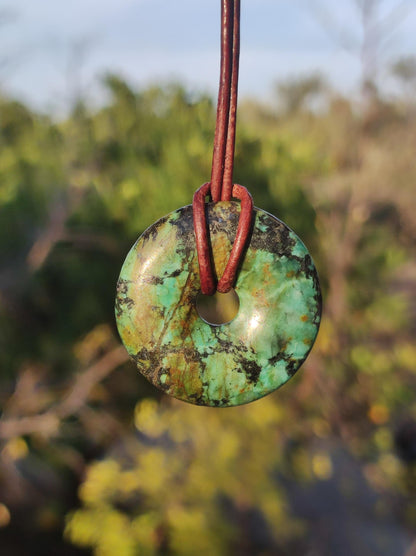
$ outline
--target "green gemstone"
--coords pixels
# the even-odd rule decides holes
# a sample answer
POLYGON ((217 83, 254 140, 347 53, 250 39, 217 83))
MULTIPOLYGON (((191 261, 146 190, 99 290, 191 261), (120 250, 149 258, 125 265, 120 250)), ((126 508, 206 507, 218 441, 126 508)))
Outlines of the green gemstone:
MULTIPOLYGON (((141 373, 157 387, 172 396, 198 405, 231 406, 247 403, 262 397, 280 387, 297 371, 311 349, 319 329, 321 306, 320 288, 315 267, 304 244, 285 224, 266 212, 255 208, 253 230, 235 287, 240 303, 239 312, 233 321, 223 325, 211 325, 200 318, 196 309, 196 299, 200 289, 198 265, 193 227, 192 206, 186 206, 161 219, 146 230, 131 249, 123 265, 117 287, 116 310, 117 325, 122 340, 141 373)), ((216 276, 221 276, 227 262, 237 229, 240 207, 239 203, 226 201, 207 205, 208 219, 216 276)))

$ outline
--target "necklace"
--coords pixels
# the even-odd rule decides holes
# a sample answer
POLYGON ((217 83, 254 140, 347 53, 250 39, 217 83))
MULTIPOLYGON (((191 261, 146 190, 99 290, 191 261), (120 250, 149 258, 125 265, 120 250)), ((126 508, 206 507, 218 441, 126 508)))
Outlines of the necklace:
POLYGON ((131 249, 122 267, 117 287, 116 318, 121 339, 140 372, 162 391, 181 400, 199 405, 218 406, 232 406, 251 402, 277 389, 295 373, 309 354, 318 332, 321 312, 321 293, 316 269, 304 244, 288 226, 270 214, 253 206, 251 195, 246 188, 233 182, 239 51, 240 0, 221 0, 221 71, 211 180, 196 191, 192 204, 179 209, 160 219, 144 232, 131 249), (238 314, 232 320, 213 325, 202 317, 198 302, 201 295, 220 296, 233 291, 239 302, 238 314))

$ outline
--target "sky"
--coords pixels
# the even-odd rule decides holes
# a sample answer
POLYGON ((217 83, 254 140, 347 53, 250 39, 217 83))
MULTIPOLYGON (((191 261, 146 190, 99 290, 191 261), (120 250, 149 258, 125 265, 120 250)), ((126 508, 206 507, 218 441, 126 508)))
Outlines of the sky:
MULTIPOLYGON (((0 0, 0 89, 44 110, 63 110, 80 94, 92 102, 100 100, 99 78, 108 72, 120 74, 136 87, 144 87, 150 84, 180 81, 190 89, 216 94, 219 75, 220 0, 64 0, 0 0)), ((297 76, 318 72, 326 75, 333 86, 347 95, 357 89, 361 73, 360 51, 363 34, 358 5, 364 0, 242 0, 240 79, 240 96, 267 98, 272 95, 276 82, 297 76)), ((379 11, 374 34, 382 38, 378 52, 381 83, 387 82, 387 70, 391 62, 404 55, 416 54, 416 0, 378 0, 379 11)))

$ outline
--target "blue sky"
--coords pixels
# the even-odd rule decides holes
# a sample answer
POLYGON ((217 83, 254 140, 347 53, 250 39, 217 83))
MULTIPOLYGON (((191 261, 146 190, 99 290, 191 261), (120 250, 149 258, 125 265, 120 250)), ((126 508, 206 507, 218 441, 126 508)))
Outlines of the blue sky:
MULTIPOLYGON (((144 86, 150 83, 180 80, 190 88, 216 93, 219 69, 219 0, 70 0, 0 0, 0 15, 5 13, 0 29, 0 63, 5 57, 9 63, 0 65, 0 87, 40 107, 62 110, 79 90, 93 101, 99 98, 98 77, 107 71, 119 73, 138 86, 144 86)), ((347 93, 356 89, 360 74, 360 45, 362 30, 357 4, 359 0, 242 0, 242 37, 240 83, 240 95, 266 97, 272 93, 274 82, 293 76, 318 71, 327 75, 334 86, 347 93), (348 48, 343 47, 342 42, 348 42, 348 48)), ((416 19, 415 0, 380 0, 380 21, 393 7, 402 6, 396 13, 396 21, 386 23, 383 35, 388 39, 380 53, 380 67, 387 67, 391 61, 404 54, 416 54, 416 19)))

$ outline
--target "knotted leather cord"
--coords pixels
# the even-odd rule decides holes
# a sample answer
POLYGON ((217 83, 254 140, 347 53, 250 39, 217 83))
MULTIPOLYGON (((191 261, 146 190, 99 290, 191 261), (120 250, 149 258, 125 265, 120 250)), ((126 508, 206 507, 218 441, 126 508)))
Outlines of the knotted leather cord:
POLYGON ((195 234, 198 257, 201 288, 202 294, 211 295, 216 291, 227 293, 233 286, 246 242, 250 233, 253 207, 253 202, 250 194, 247 189, 240 185, 234 184, 232 180, 234 161, 237 98, 240 37, 240 0, 222 0, 221 9, 221 64, 216 126, 211 177, 211 182, 206 183, 195 193, 193 201, 193 213, 195 234), (241 211, 236 236, 230 256, 223 274, 216 288, 209 241, 209 235, 205 212, 205 199, 206 195, 211 195, 213 202, 228 201, 233 197, 240 199, 241 203, 241 211))

